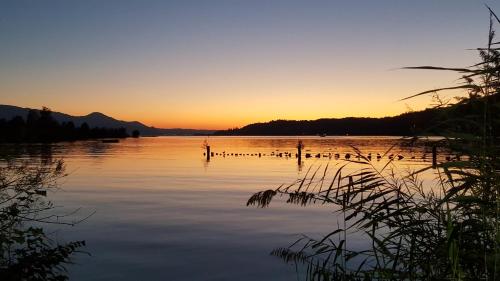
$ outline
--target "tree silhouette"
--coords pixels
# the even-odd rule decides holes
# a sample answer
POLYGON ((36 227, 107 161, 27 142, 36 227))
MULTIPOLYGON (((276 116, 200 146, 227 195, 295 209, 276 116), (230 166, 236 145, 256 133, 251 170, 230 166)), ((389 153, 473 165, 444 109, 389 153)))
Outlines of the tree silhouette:
POLYGON ((100 128, 96 127, 92 128, 86 123, 82 123, 80 127, 76 127, 73 122, 64 122, 60 124, 53 118, 51 109, 43 106, 42 110, 29 110, 25 120, 22 116, 17 116, 9 120, 0 119, 0 142, 46 142, 69 141, 103 138, 124 138, 129 136, 125 128, 100 128))

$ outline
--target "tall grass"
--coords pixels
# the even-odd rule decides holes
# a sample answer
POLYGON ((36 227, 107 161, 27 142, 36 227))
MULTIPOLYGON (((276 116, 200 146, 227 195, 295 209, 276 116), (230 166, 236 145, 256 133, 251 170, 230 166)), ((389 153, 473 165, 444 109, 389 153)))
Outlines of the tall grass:
POLYGON ((450 90, 462 89, 466 91, 466 97, 457 98, 455 102, 440 104, 444 116, 428 129, 445 137, 437 144, 450 150, 458 156, 449 161, 408 173, 395 172, 391 168, 390 161, 383 168, 378 168, 359 150, 352 148, 360 157, 360 161, 347 161, 328 178, 328 167, 321 173, 316 172, 289 185, 256 193, 248 201, 247 205, 268 206, 276 196, 285 196, 287 203, 300 205, 327 204, 337 211, 338 224, 333 226, 332 231, 320 239, 305 236, 286 248, 275 249, 272 254, 286 261, 305 265, 306 280, 500 280, 500 233, 499 229, 500 201, 500 150, 498 130, 500 126, 500 42, 495 41, 494 24, 499 24, 500 20, 490 8, 490 24, 487 47, 478 49, 481 60, 478 64, 463 68, 455 68, 424 66, 406 68, 456 72, 461 75, 461 83, 455 86, 426 91, 407 98, 450 90), (356 249, 348 243, 352 234, 367 238, 371 244, 364 249, 356 249), (435 174, 438 183, 431 186, 420 178, 431 171, 435 174), (363 167, 357 171, 348 173, 345 167, 352 162, 363 167))

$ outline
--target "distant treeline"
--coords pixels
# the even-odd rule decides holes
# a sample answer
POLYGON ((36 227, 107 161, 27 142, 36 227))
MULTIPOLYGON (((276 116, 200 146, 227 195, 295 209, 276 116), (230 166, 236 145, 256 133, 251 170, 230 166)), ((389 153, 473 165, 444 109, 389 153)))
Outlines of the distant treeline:
POLYGON ((10 120, 0 119, 0 142, 48 142, 69 141, 102 138, 124 138, 129 136, 125 128, 90 128, 87 123, 83 123, 80 127, 75 126, 73 122, 66 122, 58 123, 52 116, 52 111, 45 107, 41 110, 30 110, 26 117, 16 116, 10 120))
POLYGON ((436 110, 429 109, 424 111, 416 113, 406 113, 395 117, 373 118, 360 118, 352 117, 336 119, 298 120, 300 121, 290 120, 276 120, 264 123, 257 123, 248 125, 238 129, 232 129, 221 131, 217 131, 214 135, 320 135, 324 134, 329 135, 412 135, 426 127, 430 120, 436 119, 436 110))
MULTIPOLYGON (((213 134, 218 135, 300 135, 363 135, 412 136, 421 134, 430 135, 441 135, 447 128, 441 124, 444 119, 448 120, 454 116, 458 117, 468 115, 480 115, 481 109, 481 103, 473 101, 477 97, 469 97, 460 102, 452 106, 443 105, 435 108, 426 109, 422 111, 409 112, 394 117, 374 118, 358 118, 354 117, 335 119, 301 120, 300 121, 290 120, 277 120, 264 123, 255 123, 240 128, 218 131, 213 134), (472 99, 472 103, 464 101, 472 99)), ((490 97, 492 103, 498 104, 500 99, 498 95, 494 95, 490 97)), ((466 126, 466 124, 458 124, 456 125, 466 126)))

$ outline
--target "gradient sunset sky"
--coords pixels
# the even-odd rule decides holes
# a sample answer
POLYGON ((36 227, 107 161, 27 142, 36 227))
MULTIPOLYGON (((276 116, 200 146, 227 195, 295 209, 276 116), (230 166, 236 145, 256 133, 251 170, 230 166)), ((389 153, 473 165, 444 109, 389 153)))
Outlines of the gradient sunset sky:
POLYGON ((484 46, 488 30, 488 13, 484 2, 500 13, 499 1, 454 0, 332 1, 186 1, 106 0, 57 1, 45 0, 0 0, 0 103, 33 108, 48 106, 53 110, 75 115, 85 115, 96 110, 122 120, 137 120, 149 125, 167 128, 174 127, 220 129, 276 119, 312 119, 333 117, 364 116, 380 117, 426 107, 430 101, 429 96, 402 102, 397 100, 420 91, 455 84, 457 76, 451 74, 423 71, 398 70, 399 67, 419 65, 466 66, 477 62, 476 52, 465 49, 484 46))

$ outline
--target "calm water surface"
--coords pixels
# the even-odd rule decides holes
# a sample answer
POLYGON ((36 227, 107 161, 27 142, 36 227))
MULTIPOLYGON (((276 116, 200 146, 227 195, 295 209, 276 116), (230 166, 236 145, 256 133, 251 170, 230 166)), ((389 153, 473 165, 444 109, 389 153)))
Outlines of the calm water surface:
MULTIPOLYGON (((303 138, 306 153, 327 155, 341 153, 341 160, 325 157, 304 159, 303 166, 298 166, 295 157, 275 157, 278 153, 291 152, 295 155, 296 137, 217 137, 208 139, 215 156, 208 163, 203 155, 203 137, 161 137, 157 138, 126 139, 118 143, 107 144, 96 141, 57 144, 49 146, 38 145, 9 147, 17 157, 39 161, 44 158, 64 158, 70 175, 61 182, 60 189, 49 195, 60 213, 80 209, 73 219, 79 219, 95 212, 90 218, 74 227, 59 227, 53 230, 58 241, 86 240, 89 256, 82 254, 75 259, 76 264, 69 267, 71 280, 296 280, 295 268, 268 254, 274 247, 286 247, 303 233, 317 237, 331 231, 335 224, 334 210, 326 206, 302 207, 288 205, 279 200, 266 209, 246 207, 246 201, 254 192, 276 187, 302 177, 309 167, 324 167, 328 162, 332 173, 353 145, 368 153, 383 153, 396 142, 396 138, 348 137, 303 138)), ((422 166, 421 157, 426 152, 424 148, 402 148, 397 146, 392 153, 405 156, 404 160, 394 161, 399 170, 422 166)), ((387 160, 383 158, 379 163, 374 159, 375 166, 385 164, 387 160)), ((360 168, 352 164, 350 169, 360 168)))

